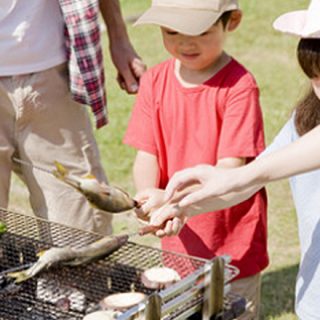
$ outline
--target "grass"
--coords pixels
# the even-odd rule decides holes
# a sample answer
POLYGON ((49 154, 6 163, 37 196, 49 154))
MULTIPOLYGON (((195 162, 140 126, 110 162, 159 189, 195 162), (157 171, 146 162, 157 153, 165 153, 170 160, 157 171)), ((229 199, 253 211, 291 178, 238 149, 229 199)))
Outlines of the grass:
MULTIPOLYGON (((273 0, 263 1, 241 0, 244 17, 240 28, 229 36, 226 50, 235 57, 249 69, 255 76, 259 85, 265 122, 266 138, 269 144, 288 118, 295 103, 303 94, 308 84, 298 67, 295 56, 295 50, 297 39, 279 34, 272 29, 272 23, 277 16, 286 11, 307 7, 308 0, 285 0, 281 1, 273 0)), ((297 235, 297 222, 287 181, 272 184, 268 187, 269 201, 269 243, 270 265, 264 273, 262 281, 262 308, 261 319, 291 320, 296 318, 293 311, 295 279, 299 261, 299 245, 297 235)), ((127 95, 119 89, 115 80, 116 74, 108 56, 106 59, 107 81, 110 121, 108 127, 95 132, 100 147, 103 165, 111 182, 124 188, 134 195, 131 171, 135 151, 126 146, 122 145, 122 139, 134 100, 133 96, 127 95)), ((167 55, 162 46, 159 28, 147 26, 133 28, 129 23, 128 30, 133 44, 149 67, 164 59, 167 55)), ((11 209, 30 212, 27 202, 27 192, 21 183, 15 179, 11 190, 11 209)), ((141 13, 151 1, 143 0, 121 0, 124 16, 131 18, 141 13)), ((134 229, 138 226, 131 215, 125 214, 116 216, 114 227, 116 233, 134 229)), ((148 244, 158 246, 158 242, 152 237, 147 237, 143 241, 148 244)), ((103 46, 108 47, 106 41, 103 46)))

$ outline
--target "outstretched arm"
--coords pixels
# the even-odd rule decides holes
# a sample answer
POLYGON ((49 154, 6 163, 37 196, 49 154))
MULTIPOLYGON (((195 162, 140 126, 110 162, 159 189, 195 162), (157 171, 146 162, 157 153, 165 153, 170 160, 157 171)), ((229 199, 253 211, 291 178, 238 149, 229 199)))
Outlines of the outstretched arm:
POLYGON ((122 16, 119 0, 100 0, 100 10, 106 25, 109 38, 111 58, 118 72, 118 80, 120 87, 130 93, 136 93, 138 89, 139 79, 146 69, 145 65, 137 54, 130 42, 124 20, 122 16))
MULTIPOLYGON (((191 179, 185 184, 181 190, 176 190, 173 196, 164 204, 157 209, 152 211, 150 221, 151 224, 157 225, 161 225, 163 222, 168 221, 164 229, 160 230, 156 233, 158 236, 171 235, 177 234, 180 230, 187 218, 196 215, 207 212, 220 210, 234 205, 247 199, 260 189, 260 185, 254 188, 250 188, 241 192, 231 194, 220 197, 209 198, 205 199, 199 203, 195 203, 183 208, 179 204, 185 197, 187 198, 191 195, 196 195, 200 192, 202 192, 203 187, 199 180, 195 179, 196 180, 191 179), (172 221, 179 221, 179 228, 172 228, 172 221)), ((246 159, 242 158, 223 158, 218 161, 217 167, 225 168, 235 168, 244 165, 246 159)), ((204 166, 203 167, 213 168, 210 166, 204 166)))
POLYGON ((252 163, 252 166, 247 168, 247 171, 252 171, 247 182, 242 176, 242 183, 249 185, 253 185, 257 183, 261 183, 265 184, 277 180, 300 174, 320 168, 320 126, 317 127, 293 143, 278 151, 270 154, 252 163))
MULTIPOLYGON (((155 211, 152 215, 150 223, 156 225, 160 225, 166 220, 175 218, 182 219, 191 216, 210 211, 214 211, 235 205, 247 199, 265 185, 266 183, 320 168, 320 126, 319 126, 295 142, 277 151, 260 158, 243 167, 230 169, 224 169, 207 165, 201 165, 180 171, 173 176, 168 184, 164 201, 175 202, 176 194, 182 191, 185 194, 175 204, 164 206, 155 211), (193 184, 197 184, 198 187, 194 190, 187 189, 193 184)), ((170 230, 159 230, 158 235, 170 234, 170 230)))
POLYGON ((185 207, 195 204, 202 206, 206 201, 207 205, 216 198, 215 197, 233 192, 238 192, 242 190, 247 190, 251 188, 258 189, 266 183, 320 168, 320 125, 307 134, 288 146, 278 151, 258 159, 243 167, 232 169, 223 169, 214 167, 207 165, 202 165, 192 168, 180 171, 173 176, 168 185, 166 191, 166 200, 171 198, 175 191, 183 189, 187 185, 194 183, 199 183, 202 187, 197 191, 188 195, 179 202, 179 207, 185 207))

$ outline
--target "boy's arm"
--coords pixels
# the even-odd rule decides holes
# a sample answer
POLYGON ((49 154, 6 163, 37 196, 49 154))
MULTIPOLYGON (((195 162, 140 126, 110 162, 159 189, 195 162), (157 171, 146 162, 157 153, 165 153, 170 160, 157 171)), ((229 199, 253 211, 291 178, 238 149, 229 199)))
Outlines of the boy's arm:
POLYGON ((228 158, 223 158, 218 160, 216 165, 217 167, 226 168, 234 168, 239 167, 245 165, 246 159, 246 158, 239 157, 241 158, 235 158, 232 157, 228 158))
POLYGON ((159 177, 159 173, 158 160, 156 156, 150 153, 143 151, 139 150, 136 157, 133 168, 133 176, 136 189, 137 193, 135 197, 136 201, 141 204, 141 207, 135 211, 138 218, 148 221, 149 219, 149 214, 151 210, 162 205, 164 196, 164 190, 157 189, 159 177))
POLYGON ((157 158, 155 155, 139 150, 137 153, 133 168, 133 175, 135 186, 138 193, 146 189, 153 188, 157 187, 159 171, 157 158))

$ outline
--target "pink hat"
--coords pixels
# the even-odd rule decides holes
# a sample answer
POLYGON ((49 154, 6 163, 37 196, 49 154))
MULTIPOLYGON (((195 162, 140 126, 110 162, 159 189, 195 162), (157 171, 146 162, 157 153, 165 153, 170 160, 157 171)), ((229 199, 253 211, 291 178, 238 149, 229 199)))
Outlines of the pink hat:
POLYGON ((320 0, 311 0, 311 2, 308 9, 306 10, 295 11, 284 14, 275 20, 273 26, 276 30, 303 38, 320 38, 320 0))

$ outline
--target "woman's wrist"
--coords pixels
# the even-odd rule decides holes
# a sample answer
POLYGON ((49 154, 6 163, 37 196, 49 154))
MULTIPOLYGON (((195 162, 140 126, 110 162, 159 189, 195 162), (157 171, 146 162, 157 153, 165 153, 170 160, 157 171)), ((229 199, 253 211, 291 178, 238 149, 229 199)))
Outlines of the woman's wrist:
MULTIPOLYGON (((241 187, 247 189, 245 188, 251 187, 257 185, 263 185, 269 182, 268 180, 269 178, 267 163, 264 159, 260 158, 262 159, 256 160, 247 165, 240 168, 239 169, 240 173, 239 174, 239 183, 241 187)), ((238 191, 241 188, 237 188, 238 191)))

